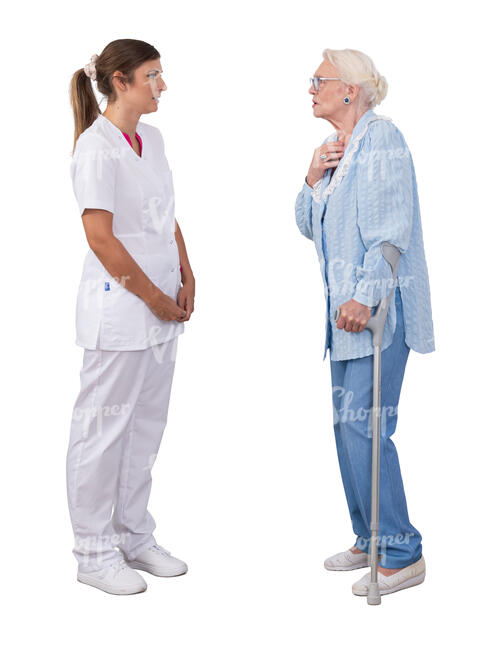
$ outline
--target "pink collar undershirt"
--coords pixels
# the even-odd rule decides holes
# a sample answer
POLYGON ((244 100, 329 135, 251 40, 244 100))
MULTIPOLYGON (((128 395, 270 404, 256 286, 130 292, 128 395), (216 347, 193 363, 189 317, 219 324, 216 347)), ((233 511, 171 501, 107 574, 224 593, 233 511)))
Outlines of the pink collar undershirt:
MULTIPOLYGON (((139 142, 141 155, 142 155, 142 141, 138 133, 136 132, 135 136, 138 141, 139 142)), ((123 134, 130 145, 132 148, 132 143, 130 138, 128 134, 123 132, 123 134)))

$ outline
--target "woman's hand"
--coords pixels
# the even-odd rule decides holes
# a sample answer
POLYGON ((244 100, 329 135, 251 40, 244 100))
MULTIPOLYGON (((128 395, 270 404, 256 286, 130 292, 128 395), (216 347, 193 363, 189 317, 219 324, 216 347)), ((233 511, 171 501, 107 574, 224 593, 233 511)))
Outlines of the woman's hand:
POLYGON ((183 282, 183 286, 180 289, 177 298, 177 302, 180 307, 186 311, 186 316, 181 319, 177 319, 181 321, 179 322, 188 321, 190 317, 194 310, 195 284, 194 279, 183 282))
POLYGON ((344 153, 344 141, 337 141, 323 144, 315 150, 306 179, 308 185, 312 186, 323 177, 326 169, 337 166, 344 153), (325 153, 327 156, 327 160, 324 160, 319 157, 325 153))
POLYGON ((349 332, 362 332, 364 329, 371 315, 371 308, 353 299, 351 299, 339 307, 340 311, 340 314, 336 324, 338 329, 344 329, 349 332))
POLYGON ((166 321, 170 321, 175 320, 179 322, 186 320, 186 311, 179 306, 171 297, 163 293, 159 288, 155 287, 146 303, 153 313, 160 319, 166 321))

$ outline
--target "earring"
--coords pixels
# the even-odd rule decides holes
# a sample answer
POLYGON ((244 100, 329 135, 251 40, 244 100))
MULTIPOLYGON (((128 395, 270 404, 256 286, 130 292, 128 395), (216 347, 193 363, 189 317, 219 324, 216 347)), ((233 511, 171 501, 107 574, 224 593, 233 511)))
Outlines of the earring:
POLYGON ((345 104, 349 104, 351 100, 350 99, 349 97, 345 97, 343 100, 343 101, 345 104))

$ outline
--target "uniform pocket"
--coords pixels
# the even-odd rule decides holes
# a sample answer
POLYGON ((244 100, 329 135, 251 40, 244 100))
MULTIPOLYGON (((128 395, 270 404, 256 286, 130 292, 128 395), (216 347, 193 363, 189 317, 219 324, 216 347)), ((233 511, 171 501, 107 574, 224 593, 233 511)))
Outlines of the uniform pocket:
POLYGON ((111 277, 105 284, 103 308, 103 344, 109 347, 119 344, 131 345, 136 349, 142 345, 146 338, 146 312, 148 308, 144 301, 111 277))
POLYGON ((96 349, 102 315, 103 297, 103 287, 100 282, 92 281, 88 279, 82 279, 79 286, 76 303, 76 339, 78 344, 88 349, 96 349))

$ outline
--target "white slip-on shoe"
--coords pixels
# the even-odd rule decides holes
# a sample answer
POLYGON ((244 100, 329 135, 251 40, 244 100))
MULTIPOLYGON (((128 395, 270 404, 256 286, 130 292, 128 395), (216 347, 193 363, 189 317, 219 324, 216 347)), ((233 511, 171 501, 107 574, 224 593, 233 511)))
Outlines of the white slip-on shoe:
MULTIPOLYGON (((378 582, 380 595, 388 594, 400 590, 420 584, 424 581, 426 573, 426 566, 424 557, 422 556, 418 561, 387 577, 378 571, 378 582)), ((352 590, 355 595, 362 596, 367 596, 371 575, 369 571, 358 581, 352 585, 352 590)))
POLYGON ((369 565, 369 556, 366 552, 354 553, 350 549, 336 554, 328 558, 324 561, 324 565, 327 570, 338 571, 346 571, 356 569, 363 568, 369 565))
POLYGON ((127 562, 130 567, 148 572, 156 576, 163 577, 175 577, 184 574, 188 571, 188 567, 186 563, 172 556, 170 552, 158 544, 155 544, 137 555, 135 559, 127 562))
POLYGON ((97 588, 111 594, 120 595, 126 595, 144 592, 147 588, 147 584, 143 578, 134 570, 128 566, 124 559, 120 559, 109 566, 93 572, 84 572, 78 571, 77 577, 78 581, 97 588))

